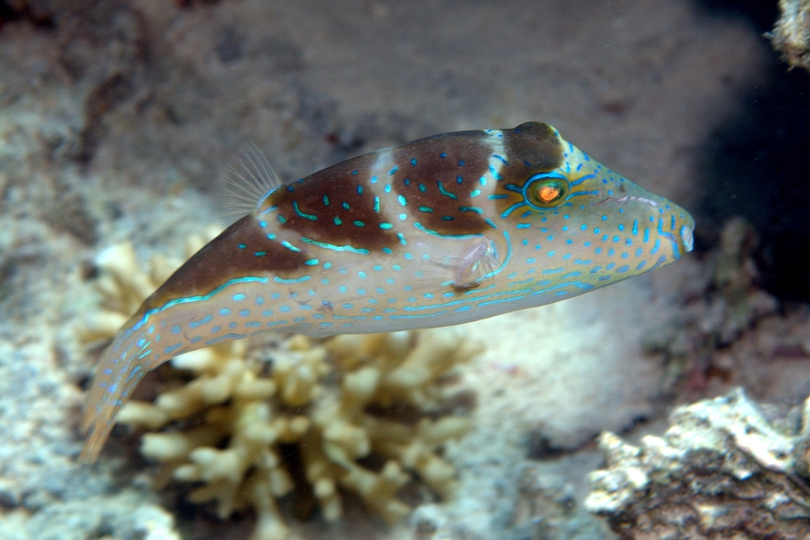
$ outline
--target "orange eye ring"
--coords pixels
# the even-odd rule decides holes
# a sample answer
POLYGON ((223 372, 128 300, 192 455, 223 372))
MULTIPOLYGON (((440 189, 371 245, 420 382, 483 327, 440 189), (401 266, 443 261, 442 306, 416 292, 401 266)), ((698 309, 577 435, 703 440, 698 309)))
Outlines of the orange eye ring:
POLYGON ((538 209, 549 209, 561 206, 567 199, 570 192, 570 185, 567 180, 561 175, 553 173, 544 173, 533 176, 527 180, 524 192, 526 202, 538 209))

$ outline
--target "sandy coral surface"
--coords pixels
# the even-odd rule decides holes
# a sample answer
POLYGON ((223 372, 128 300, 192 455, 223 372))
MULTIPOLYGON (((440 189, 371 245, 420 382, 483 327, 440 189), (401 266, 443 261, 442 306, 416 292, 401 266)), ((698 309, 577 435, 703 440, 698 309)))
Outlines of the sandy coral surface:
MULTIPOLYGON (((103 300, 96 287, 99 252, 127 240, 141 265, 155 255, 180 258, 187 238, 211 225, 223 226, 221 198, 214 189, 218 170, 245 140, 253 140, 284 179, 296 178, 350 156, 435 133, 470 128, 511 127, 529 119, 546 121, 603 163, 641 185, 693 209, 702 196, 695 169, 712 129, 736 108, 738 95, 761 81, 769 45, 742 20, 713 15, 691 1, 603 2, 578 1, 432 2, 223 0, 218 2, 138 0, 14 0, 0 22, 0 524, 0 539, 246 538, 255 525, 250 511, 219 521, 213 508, 189 508, 184 488, 152 489, 155 467, 138 457, 135 437, 118 428, 99 462, 91 467, 76 464, 81 442, 77 427, 84 389, 98 351, 81 344, 75 329, 103 300)), ((455 496, 419 506, 411 516, 391 526, 368 515, 357 498, 347 497, 343 519, 331 525, 319 516, 301 521, 286 515, 293 537, 395 539, 614 538, 606 525, 583 508, 587 472, 601 465, 593 441, 600 431, 628 432, 640 422, 662 419, 677 390, 666 381, 686 371, 691 391, 717 395, 733 384, 753 383, 755 397, 804 399, 808 345, 799 339, 809 320, 801 311, 785 318, 777 311, 751 316, 719 354, 694 344, 695 337, 718 336, 705 294, 711 280, 703 262, 692 256, 666 269, 566 302, 466 325, 466 332, 486 338, 486 350, 465 367, 458 380, 476 396, 468 434, 446 448, 443 456, 459 475, 455 496), (664 345, 644 346, 643 339, 665 327, 676 328, 664 345), (760 378, 762 357, 781 363, 791 375, 771 365, 760 378), (696 350, 705 363, 692 362, 696 350)))

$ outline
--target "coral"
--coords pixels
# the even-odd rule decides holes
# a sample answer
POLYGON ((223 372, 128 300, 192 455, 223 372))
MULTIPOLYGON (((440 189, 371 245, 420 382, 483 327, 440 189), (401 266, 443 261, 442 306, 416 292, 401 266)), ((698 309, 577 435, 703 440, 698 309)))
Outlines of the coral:
MULTIPOLYGON (((778 313, 779 301, 757 286, 759 276, 753 254, 758 246, 758 240, 751 226, 739 217, 725 223, 719 238, 719 246, 707 256, 702 273, 691 280, 683 296, 687 298, 687 306, 674 321, 668 321, 658 329, 645 336, 643 345, 647 353, 663 353, 669 372, 663 385, 666 390, 684 389, 688 393, 706 392, 711 377, 726 380, 733 379, 732 365, 723 355, 723 351, 737 343, 748 333, 764 320, 778 313)), ((736 381, 740 384, 749 381, 736 381)))
POLYGON ((782 53, 784 58, 791 67, 801 67, 810 71, 810 57, 809 53, 810 45, 810 0, 780 0, 779 4, 781 13, 780 18, 770 36, 775 48, 782 53))
MULTIPOLYGON (((224 519, 237 511, 254 508, 257 518, 254 540, 282 540, 290 535, 275 500, 291 494, 302 514, 311 512, 317 502, 326 521, 337 521, 343 513, 340 489, 358 494, 370 511, 393 523, 410 512, 411 508, 397 498, 398 491, 416 475, 443 499, 450 496, 455 486, 453 467, 437 453, 445 442, 462 436, 470 427, 470 420, 447 413, 449 390, 441 384, 455 366, 479 352, 478 343, 467 339, 459 328, 358 336, 344 335, 318 342, 297 334, 272 351, 250 351, 246 341, 227 342, 182 355, 170 361, 173 369, 191 372, 191 380, 179 387, 165 388, 153 404, 133 400, 122 409, 117 422, 152 430, 167 428, 160 433, 144 433, 140 452, 163 465, 155 483, 160 487, 172 479, 195 484, 188 497, 193 503, 215 501, 217 515, 224 519)), ((111 337, 125 319, 169 272, 173 265, 163 259, 151 260, 148 271, 139 273, 132 247, 125 244, 110 248, 98 257, 99 288, 104 298, 104 309, 85 320, 81 335, 85 342, 111 337)), ((200 244, 199 239, 189 244, 190 251, 200 244)))
POLYGON ((671 426, 663 437, 645 436, 638 447, 621 441, 614 433, 603 433, 599 445, 607 460, 607 468, 591 473, 592 490, 586 502, 588 509, 607 518, 614 531, 624 539, 695 539, 724 538, 784 540, 810 537, 810 487, 808 483, 808 437, 810 433, 810 398, 801 406, 781 415, 759 408, 739 389, 726 396, 678 408, 670 417, 671 426))

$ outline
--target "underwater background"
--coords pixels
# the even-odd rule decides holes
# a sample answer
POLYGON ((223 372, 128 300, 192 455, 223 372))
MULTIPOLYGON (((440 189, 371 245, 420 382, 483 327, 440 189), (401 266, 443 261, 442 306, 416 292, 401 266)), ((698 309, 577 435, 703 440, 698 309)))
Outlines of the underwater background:
POLYGON ((418 2, 357 0, 280 2, 253 0, 0 0, 0 539, 405 539, 409 540, 687 538, 810 538, 810 405, 810 311, 807 155, 808 74, 783 62, 766 35, 779 16, 776 2, 649 0, 644 2, 427 0, 418 2), (158 369, 143 381, 128 412, 93 465, 79 464, 81 411, 96 361, 115 331, 182 261, 230 223, 218 177, 244 142, 253 141, 284 181, 299 178, 350 157, 434 134, 468 129, 511 128, 529 120, 547 122, 592 157, 644 188, 678 203, 696 216, 695 250, 677 263, 571 300, 436 331, 320 341, 279 335, 223 346, 158 369), (375 376, 382 390, 364 391, 375 376))

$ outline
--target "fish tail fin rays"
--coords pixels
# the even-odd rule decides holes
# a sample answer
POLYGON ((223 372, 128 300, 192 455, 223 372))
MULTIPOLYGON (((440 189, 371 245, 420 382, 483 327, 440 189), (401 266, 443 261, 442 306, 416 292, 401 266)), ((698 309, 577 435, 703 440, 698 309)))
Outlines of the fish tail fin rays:
POLYGON ((82 432, 87 434, 87 439, 79 457, 80 462, 92 463, 98 456, 113 427, 118 412, 130 397, 132 391, 145 374, 154 367, 150 358, 154 358, 151 349, 151 342, 145 331, 132 331, 122 330, 101 357, 86 403, 81 428, 82 432))
POLYGON ((221 191, 224 197, 224 217, 239 217, 254 212, 269 193, 283 184, 260 149, 252 141, 242 144, 239 151, 224 168, 220 176, 221 191))

